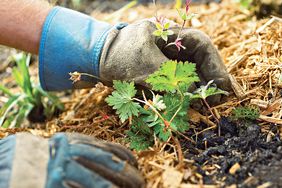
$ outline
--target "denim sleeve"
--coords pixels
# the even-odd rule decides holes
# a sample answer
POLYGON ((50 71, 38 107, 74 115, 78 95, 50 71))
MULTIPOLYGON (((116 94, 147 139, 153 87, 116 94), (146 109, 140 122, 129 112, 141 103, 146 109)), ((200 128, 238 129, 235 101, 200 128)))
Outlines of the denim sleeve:
POLYGON ((49 91, 54 91, 72 89, 73 85, 69 75, 70 72, 80 72, 87 73, 99 77, 99 62, 100 54, 104 44, 107 35, 112 26, 107 23, 98 21, 89 16, 83 14, 72 10, 60 7, 54 7, 48 15, 44 23, 40 41, 39 56, 39 75, 42 88, 49 91))
POLYGON ((12 164, 14 157, 15 150, 16 138, 13 134, 12 136, 8 136, 8 137, 1 140, 0 141, 0 187, 3 188, 8 188, 10 182, 12 170, 12 164))

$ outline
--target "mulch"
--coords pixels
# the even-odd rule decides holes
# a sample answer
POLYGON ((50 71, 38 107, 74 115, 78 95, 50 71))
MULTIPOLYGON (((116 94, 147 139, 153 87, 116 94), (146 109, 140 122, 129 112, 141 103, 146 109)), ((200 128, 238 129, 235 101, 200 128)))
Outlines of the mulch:
MULTIPOLYGON (((183 188, 198 187, 251 187, 255 186, 266 187, 277 187, 282 186, 281 179, 267 176, 267 171, 272 170, 279 175, 282 163, 278 161, 282 155, 281 132, 282 116, 282 18, 274 17, 258 20, 248 11, 229 1, 224 1, 219 4, 212 3, 208 5, 193 5, 190 10, 198 15, 185 26, 199 29, 207 33, 219 50, 229 72, 232 80, 233 91, 225 102, 212 108, 220 120, 223 131, 221 136, 217 136, 217 126, 210 120, 210 116, 193 110, 189 111, 191 128, 187 133, 178 137, 172 138, 166 143, 161 143, 156 140, 154 147, 138 153, 133 152, 138 159, 140 169, 146 179, 148 188, 161 187, 179 187, 183 188), (236 106, 258 106, 261 115, 257 121, 249 122, 247 127, 245 122, 234 122, 228 118, 236 106)), ((105 104, 104 99, 113 90, 100 83, 94 88, 75 91, 69 96, 61 97, 67 109, 58 117, 43 124, 31 124, 28 128, 0 129, 0 138, 22 131, 28 131, 33 134, 48 137, 57 132, 79 132, 105 140, 114 142, 129 146, 124 140, 125 132, 128 128, 128 122, 121 123, 113 110, 105 104)), ((111 16, 107 13, 99 12, 92 13, 97 19, 108 19, 112 24, 122 21, 130 23, 143 18, 152 17, 156 8, 152 5, 147 6, 138 6, 111 16)), ((177 12, 172 5, 161 5, 157 8, 159 14, 180 23, 177 12)), ((3 83, 9 83, 11 79, 3 78, 3 83)), ((33 69, 37 69, 35 64, 33 69)))

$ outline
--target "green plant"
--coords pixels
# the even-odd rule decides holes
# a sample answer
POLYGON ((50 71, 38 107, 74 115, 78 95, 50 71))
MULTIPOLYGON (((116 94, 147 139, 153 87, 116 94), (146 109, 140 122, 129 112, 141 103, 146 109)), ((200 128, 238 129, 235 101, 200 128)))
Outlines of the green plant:
POLYGON ((260 113, 258 108, 256 107, 249 106, 245 107, 239 107, 235 108, 232 112, 232 119, 237 120, 257 120, 255 119, 259 118, 260 113))
MULTIPOLYGON (((186 48, 182 45, 182 41, 181 34, 182 36, 182 31, 187 21, 191 19, 196 15, 192 13, 189 13, 190 5, 192 0, 186 0, 185 9, 185 11, 183 11, 177 8, 177 10, 179 15, 183 21, 182 25, 178 33, 178 35, 174 42, 172 42, 166 45, 166 47, 173 45, 176 46, 177 50, 180 51, 182 47, 183 50, 184 49, 186 48)), ((166 19, 162 17, 158 17, 157 10, 157 6, 156 8, 156 13, 155 15, 156 21, 155 23, 157 30, 153 32, 153 35, 160 37, 166 42, 168 41, 168 37, 169 35, 173 35, 174 32, 168 28, 170 28, 170 23, 165 21, 167 20, 166 19)), ((181 5, 178 0, 177 3, 177 7, 180 5, 181 7, 181 5)), ((153 2, 155 5, 156 7, 156 2, 153 0, 153 2)))
POLYGON ((170 28, 170 23, 168 22, 165 23, 161 22, 156 22, 156 25, 155 23, 157 30, 156 29, 153 33, 153 35, 160 37, 167 42, 168 41, 168 37, 169 35, 173 35, 173 31, 168 29, 170 28))
POLYGON ((238 2, 242 8, 246 9, 250 9, 252 4, 253 0, 236 0, 236 2, 238 2))
POLYGON ((76 9, 80 7, 81 5, 81 0, 71 0, 71 2, 74 8, 76 8, 76 9))
MULTIPOLYGON (((186 92, 194 82, 198 82, 199 78, 196 72, 196 65, 192 63, 187 62, 167 61, 162 64, 161 67, 147 78, 146 82, 151 85, 152 89, 150 99, 146 96, 144 91, 142 91, 142 97, 138 98, 136 95, 137 91, 133 82, 129 83, 125 81, 114 81, 113 84, 114 90, 111 95, 106 98, 106 102, 115 110, 122 122, 129 120, 131 123, 130 128, 127 132, 127 136, 126 140, 130 143, 130 148, 137 150, 143 150, 154 144, 155 137, 156 138, 162 141, 166 141, 175 134, 180 134, 184 132, 189 128, 187 112, 190 104, 190 101, 194 99, 202 99, 209 109, 212 114, 218 122, 206 100, 207 97, 218 94, 227 94, 227 92, 221 90, 216 87, 211 87, 212 80, 206 86, 202 86, 193 93, 186 92), (155 93, 157 92, 162 92, 162 95, 155 93)), ((171 24, 162 17, 158 17, 156 8, 156 26, 157 30, 153 31, 153 35, 160 37, 167 42, 168 40, 168 36, 173 34, 173 31, 169 29, 171 24)), ((166 45, 166 46, 175 45, 179 51, 185 48, 182 43, 181 33, 187 20, 191 19, 195 15, 188 13, 191 0, 187 0, 185 12, 178 10, 179 14, 183 21, 182 26, 175 41, 166 45)), ((79 81, 82 75, 93 76, 88 74, 75 72, 70 74, 71 78, 74 82, 79 81)), ((153 1, 156 6, 155 0, 153 1)))
POLYGON ((175 0, 175 6, 173 6, 177 9, 181 8, 182 4, 182 0, 175 0))
POLYGON ((219 94, 228 95, 229 93, 216 87, 211 87, 211 84, 215 81, 213 80, 209 81, 206 85, 199 86, 201 87, 197 89, 191 94, 192 93, 186 93, 187 96, 188 94, 191 98, 192 99, 201 99, 208 108, 210 112, 214 118, 217 122, 218 124, 219 122, 219 121, 211 109, 211 108, 206 100, 207 98, 207 97, 219 94))
POLYGON ((36 86, 31 80, 28 68, 31 56, 21 53, 12 57, 15 62, 17 66, 13 68, 12 73, 14 79, 21 90, 21 92, 15 94, 9 89, 2 85, 0 85, 0 89, 5 95, 9 97, 8 101, 4 104, 0 110, 0 126, 7 128, 8 127, 19 127, 26 117, 27 117, 33 113, 40 113, 35 115, 41 116, 45 118, 50 118, 58 110, 63 110, 63 106, 59 100, 56 96, 44 91, 40 86, 36 86))
POLYGON ((140 118, 134 117, 132 123, 130 130, 126 131, 127 136, 126 141, 130 143, 130 148, 138 151, 146 149, 154 144, 154 133, 152 129, 148 126, 147 125, 143 119, 139 117, 140 118))
POLYGON ((144 92, 142 90, 142 99, 136 97, 137 90, 136 90, 133 82, 129 83, 122 81, 114 81, 114 90, 111 95, 106 98, 106 102, 115 109, 122 122, 124 122, 128 119, 132 119, 132 123, 129 131, 127 131, 128 139, 130 142, 130 147, 137 150, 142 150, 152 145, 154 140, 153 139, 155 136, 162 141, 167 141, 171 137, 173 133, 181 133, 186 131, 189 127, 187 113, 190 102, 193 98, 203 98, 204 101, 209 96, 217 94, 224 94, 224 92, 216 88, 207 86, 193 93, 188 93, 187 90, 193 83, 199 81, 199 79, 196 73, 196 65, 188 62, 167 61, 163 63, 159 70, 156 71, 147 78, 146 82, 152 86, 152 99, 148 99, 144 92), (163 95, 155 94, 153 91, 158 92, 163 92, 163 95), (198 94, 200 90, 202 93, 198 94))

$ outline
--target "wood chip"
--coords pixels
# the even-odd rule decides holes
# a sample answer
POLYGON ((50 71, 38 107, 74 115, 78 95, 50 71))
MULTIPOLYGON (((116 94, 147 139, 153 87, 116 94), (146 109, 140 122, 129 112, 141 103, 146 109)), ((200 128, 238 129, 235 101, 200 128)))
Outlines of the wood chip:
POLYGON ((275 124, 280 125, 282 125, 282 119, 275 118, 266 116, 264 115, 260 115, 259 118, 260 120, 275 124))
POLYGON ((178 171, 175 168, 169 167, 163 172, 162 178, 163 182, 163 187, 166 188, 175 188, 180 186, 183 176, 183 173, 178 171))
POLYGON ((268 105, 269 107, 268 102, 258 99, 251 99, 250 104, 253 105, 257 106, 262 109, 267 109, 268 105))
POLYGON ((182 184, 181 183, 180 188, 218 188, 221 186, 215 185, 202 185, 188 184, 182 184))
POLYGON ((240 170, 241 167, 239 163, 235 163, 229 170, 229 173, 233 175, 239 170, 240 170))
POLYGON ((272 186, 272 183, 271 182, 268 182, 264 183, 261 185, 256 187, 259 188, 267 188, 272 186))
POLYGON ((229 75, 229 76, 231 83, 232 88, 236 96, 240 99, 241 99, 245 98, 246 94, 243 88, 242 87, 236 80, 232 75, 229 75))

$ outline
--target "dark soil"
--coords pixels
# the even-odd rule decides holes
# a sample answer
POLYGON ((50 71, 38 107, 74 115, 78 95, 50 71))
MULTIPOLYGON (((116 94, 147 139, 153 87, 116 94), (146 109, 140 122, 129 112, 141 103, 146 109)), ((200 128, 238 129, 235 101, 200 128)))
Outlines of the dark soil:
POLYGON ((31 111, 28 116, 29 121, 34 122, 41 122, 41 123, 45 121, 46 120, 46 116, 44 114, 44 109, 43 105, 39 105, 41 106, 34 107, 31 111))
MULTIPOLYGON (((198 173, 202 175, 205 184, 217 184, 221 181, 224 186, 235 184, 239 187, 254 187, 269 182, 271 183, 271 187, 282 187, 282 143, 279 136, 279 132, 276 126, 271 126, 271 130, 275 135, 267 143, 267 134, 261 132, 261 129, 256 122, 243 121, 239 122, 233 122, 228 118, 224 117, 220 119, 221 129, 221 136, 218 136, 218 130, 210 130, 198 135, 197 142, 194 146, 189 142, 183 142, 183 148, 185 152, 185 157, 189 159, 193 159, 197 168, 198 173), (233 176, 229 171, 232 166, 237 163, 240 163, 240 167, 233 176), (208 166, 216 166, 212 172, 206 170, 208 166)), ((206 126, 203 124, 196 128, 202 131, 206 126)), ((193 136, 194 132, 187 136, 193 136)))

